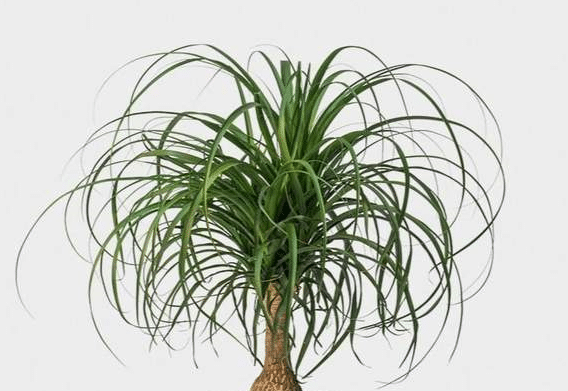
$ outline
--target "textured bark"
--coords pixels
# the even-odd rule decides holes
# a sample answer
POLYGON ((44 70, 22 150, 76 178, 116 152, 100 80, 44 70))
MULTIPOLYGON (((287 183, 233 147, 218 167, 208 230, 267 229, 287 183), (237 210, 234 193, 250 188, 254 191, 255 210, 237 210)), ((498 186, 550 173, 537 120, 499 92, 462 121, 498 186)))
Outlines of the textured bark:
MULTIPOLYGON (((279 318, 277 327, 274 334, 267 325, 265 333, 265 358, 262 372, 255 381, 252 386, 251 391, 301 391, 301 388, 289 363, 289 353, 286 349, 285 342, 286 337, 283 328, 285 313, 279 318)), ((282 299, 278 293, 276 286, 271 283, 268 287, 267 294, 265 299, 271 322, 276 317, 278 307, 282 299)))

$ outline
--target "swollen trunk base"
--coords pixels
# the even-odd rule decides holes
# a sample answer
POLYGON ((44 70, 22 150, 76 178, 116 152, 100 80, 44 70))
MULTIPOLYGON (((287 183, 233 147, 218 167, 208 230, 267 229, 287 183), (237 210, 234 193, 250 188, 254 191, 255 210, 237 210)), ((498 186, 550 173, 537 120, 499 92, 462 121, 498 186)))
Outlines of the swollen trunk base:
MULTIPOLYGON (((278 322, 280 326, 276 328, 274 334, 267 326, 265 333, 265 358, 262 372, 254 382, 250 391, 302 391, 294 373, 288 364, 288 352, 286 350, 284 330, 282 328, 284 318, 280 318, 278 322)), ((266 299, 267 308, 272 321, 276 315, 281 299, 276 288, 273 284, 269 284, 266 299)))
POLYGON ((252 386, 251 391, 301 391, 301 388, 292 370, 284 363, 280 363, 278 364, 272 364, 265 367, 252 386))

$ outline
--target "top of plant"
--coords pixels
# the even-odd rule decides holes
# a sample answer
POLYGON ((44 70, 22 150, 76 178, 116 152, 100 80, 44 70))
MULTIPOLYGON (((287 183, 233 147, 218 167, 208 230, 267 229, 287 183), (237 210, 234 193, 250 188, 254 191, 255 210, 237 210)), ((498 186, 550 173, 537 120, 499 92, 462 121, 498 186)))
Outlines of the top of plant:
POLYGON ((485 282, 492 262, 493 222, 502 205, 504 190, 499 130, 490 110, 473 89, 454 75, 432 66, 413 64, 387 66, 369 50, 351 45, 333 50, 317 69, 289 59, 277 62, 262 50, 253 51, 270 72, 275 91, 219 48, 209 45, 191 45, 143 58, 153 60, 136 83, 124 113, 95 131, 84 146, 102 140, 108 146, 77 185, 57 199, 68 203, 78 195, 94 248, 88 300, 98 276, 108 299, 124 320, 147 331, 153 340, 162 339, 173 349, 172 332, 185 324, 194 343, 199 330, 206 331, 210 341, 219 330, 229 333, 257 359, 259 318, 267 314, 262 299, 270 282, 276 282, 283 299, 295 367, 298 371, 310 346, 323 348, 319 357, 303 375, 309 375, 332 355, 340 345, 366 331, 411 335, 404 359, 410 371, 421 359, 416 356, 421 319, 437 309, 443 314, 441 332, 455 303, 460 312, 466 295, 458 273, 458 258, 483 237, 490 257, 471 289, 473 295, 485 282), (225 92, 239 98, 229 113, 143 108, 143 99, 166 78, 197 65, 208 67, 226 82, 225 92), (433 88, 418 75, 425 70, 465 88, 497 132, 495 141, 487 132, 488 126, 477 129, 448 114, 433 88), (377 70, 364 73, 337 63, 338 56, 348 50, 362 52, 376 64, 377 70))

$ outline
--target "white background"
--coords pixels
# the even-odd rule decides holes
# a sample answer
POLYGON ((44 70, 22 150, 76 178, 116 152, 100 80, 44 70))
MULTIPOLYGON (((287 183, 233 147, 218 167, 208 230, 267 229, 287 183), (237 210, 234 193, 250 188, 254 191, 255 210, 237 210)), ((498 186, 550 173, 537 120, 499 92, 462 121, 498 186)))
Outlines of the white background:
MULTIPOLYGON (((318 63, 328 51, 343 44, 360 44, 381 55, 388 63, 417 62, 433 64, 457 73, 473 85, 495 111, 503 130, 505 167, 508 183, 506 203, 496 227, 496 258, 494 270, 486 289, 466 306, 465 325, 457 354, 448 365, 449 345, 440 347, 406 382, 389 387, 393 390, 566 390, 568 336, 566 247, 568 142, 565 115, 568 106, 568 57, 565 1, 532 1, 306 1, 151 1, 19 1, 0 1, 0 295, 0 388, 13 391, 132 390, 176 389, 214 391, 247 391, 259 371, 239 349, 223 348, 218 360, 204 348, 199 371, 193 368, 189 350, 174 354, 171 359, 162 348, 146 354, 144 337, 117 322, 107 322, 105 329, 129 367, 120 366, 99 341, 90 322, 85 291, 89 266, 74 257, 63 236, 60 208, 48 215, 40 225, 24 255, 22 288, 36 319, 30 319, 16 300, 13 275, 16 250, 33 217, 56 195, 78 179, 73 168, 60 177, 64 163, 93 129, 92 102, 100 83, 110 72, 133 57, 190 43, 214 43, 243 60, 255 44, 270 43, 281 45, 293 58, 318 63)), ((356 365, 346 356, 330 362, 304 387, 305 391, 373 390, 379 371, 353 376, 356 365)))

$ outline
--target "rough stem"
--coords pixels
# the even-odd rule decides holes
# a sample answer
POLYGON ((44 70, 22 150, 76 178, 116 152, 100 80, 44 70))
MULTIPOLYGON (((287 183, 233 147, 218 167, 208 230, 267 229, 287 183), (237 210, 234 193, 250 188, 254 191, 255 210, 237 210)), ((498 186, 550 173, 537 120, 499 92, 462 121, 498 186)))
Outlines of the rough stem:
MULTIPOLYGON (((265 333, 265 359, 262 372, 252 385, 251 391, 301 391, 301 388, 290 366, 289 353, 286 348, 286 336, 284 331, 285 311, 282 311, 278 319, 274 332, 267 325, 265 333)), ((265 299, 270 318, 266 321, 274 322, 280 304, 282 299, 274 283, 270 283, 268 287, 265 299)))

